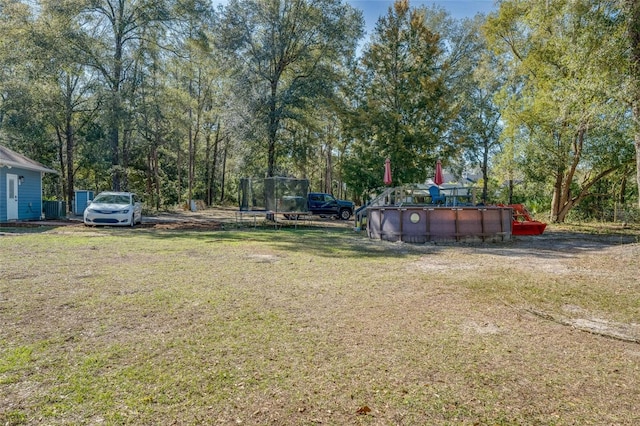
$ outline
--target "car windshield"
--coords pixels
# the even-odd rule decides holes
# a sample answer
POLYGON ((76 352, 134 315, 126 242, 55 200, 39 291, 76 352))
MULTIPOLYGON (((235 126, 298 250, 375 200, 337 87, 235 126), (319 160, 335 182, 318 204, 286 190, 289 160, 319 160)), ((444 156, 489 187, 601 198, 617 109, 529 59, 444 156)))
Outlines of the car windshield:
POLYGON ((95 203, 118 204, 124 204, 128 205, 130 203, 130 199, 128 195, 110 194, 100 194, 92 201, 95 203))

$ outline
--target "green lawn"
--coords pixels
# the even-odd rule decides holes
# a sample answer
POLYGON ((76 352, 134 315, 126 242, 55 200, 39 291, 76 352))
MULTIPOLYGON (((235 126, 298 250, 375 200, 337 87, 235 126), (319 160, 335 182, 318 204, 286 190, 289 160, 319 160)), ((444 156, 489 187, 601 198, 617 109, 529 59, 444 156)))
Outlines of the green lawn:
POLYGON ((342 228, 255 229, 216 231, 68 227, 0 230, 0 424, 108 424, 397 425, 635 425, 640 423, 640 346, 636 342, 640 317, 640 231, 630 230, 614 236, 577 233, 551 228, 543 237, 488 244, 437 244, 415 245, 380 242, 342 228))

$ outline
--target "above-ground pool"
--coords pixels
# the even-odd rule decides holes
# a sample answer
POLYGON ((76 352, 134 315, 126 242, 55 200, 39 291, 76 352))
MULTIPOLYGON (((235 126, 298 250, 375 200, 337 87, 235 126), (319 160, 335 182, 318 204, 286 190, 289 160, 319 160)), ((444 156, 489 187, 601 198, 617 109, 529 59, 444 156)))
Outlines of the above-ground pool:
POLYGON ((511 239, 512 231, 512 211, 511 207, 489 206, 460 207, 413 206, 372 206, 367 209, 367 230, 369 238, 412 243, 424 243, 430 241, 505 241, 511 239))

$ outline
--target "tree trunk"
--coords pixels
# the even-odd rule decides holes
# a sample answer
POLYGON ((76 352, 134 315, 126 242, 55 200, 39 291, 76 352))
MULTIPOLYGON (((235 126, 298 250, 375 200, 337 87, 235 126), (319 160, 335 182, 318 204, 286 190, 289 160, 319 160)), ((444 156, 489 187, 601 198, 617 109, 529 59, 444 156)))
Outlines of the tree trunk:
POLYGON ((180 144, 178 142, 177 151, 176 165, 177 173, 177 200, 179 205, 183 204, 182 203, 182 175, 181 170, 182 164, 182 160, 180 144))
POLYGON ((628 172, 626 166, 624 172, 623 177, 620 182, 620 188, 618 194, 617 201, 622 205, 624 205, 626 201, 627 178, 628 174, 628 172))
POLYGON ((150 199, 146 201, 151 205, 155 206, 155 195, 153 185, 153 152, 154 148, 153 145, 147 153, 146 158, 146 173, 145 171, 146 179, 146 192, 150 197, 150 199))
MULTIPOLYGON (((195 168, 197 144, 197 140, 199 137, 201 114, 200 106, 197 110, 195 124, 193 121, 193 108, 189 107, 188 114, 189 131, 188 135, 189 139, 188 168, 188 196, 189 210, 191 207, 191 202, 193 198, 193 189, 195 181, 195 168)), ((189 82, 189 96, 191 100, 196 94, 193 87, 194 83, 192 79, 189 82)), ((198 104, 200 105, 200 93, 197 93, 198 104)), ((198 82, 198 87, 200 87, 200 82, 198 82)))
POLYGON ((568 200, 561 208, 557 213, 555 222, 559 223, 563 223, 565 221, 566 217, 570 211, 570 210, 578 203, 573 200, 568 200))
POLYGON ((154 183, 156 194, 156 209, 160 210, 161 202, 161 187, 160 189, 161 184, 159 170, 160 166, 158 156, 158 149, 156 145, 153 150, 154 177, 154 183))
POLYGON ((513 195, 514 185, 514 181, 513 179, 509 179, 508 186, 508 204, 513 204, 513 195))
MULTIPOLYGON (((640 95, 638 95, 634 101, 636 105, 633 107, 634 127, 634 141, 636 156, 636 180, 638 191, 638 208, 640 208, 640 95)), ((640 77, 638 83, 639 86, 640 86, 640 77)), ((640 92, 640 87, 638 89, 640 92)))
MULTIPOLYGON (((563 222, 571 209, 579 203, 586 195, 589 188, 600 179, 594 179, 589 183, 583 185, 577 197, 572 197, 571 190, 571 186, 580 162, 587 129, 586 125, 581 124, 573 137, 573 147, 572 160, 570 166, 566 169, 558 169, 556 172, 556 181, 554 185, 554 190, 551 215, 551 221, 559 223, 563 222)), ((560 144, 561 134, 554 136, 558 138, 558 144, 560 144)))
POLYGON ((188 121, 189 125, 188 138, 188 177, 188 200, 187 198, 188 209, 192 208, 191 207, 193 185, 194 175, 193 177, 194 164, 194 140, 193 133, 192 114, 192 110, 193 109, 189 108, 188 115, 189 120, 188 121))
MULTIPOLYGON (((72 123, 71 111, 67 110, 65 114, 66 115, 65 122, 66 154, 66 171, 67 175, 66 180, 67 197, 68 203, 67 209, 70 213, 72 210, 71 202, 75 195, 74 190, 75 183, 74 182, 74 156, 75 144, 72 123)), ((68 105, 69 109, 72 106, 68 105)))
POLYGON ((115 65, 112 77, 112 94, 109 129, 108 133, 111 151, 112 169, 112 189, 115 191, 121 191, 120 148, 120 142, 119 135, 121 120, 120 84, 122 71, 121 68, 122 46, 117 45, 114 60, 115 65))
POLYGON ((333 148, 330 139, 329 135, 326 147, 326 164, 325 173, 324 192, 327 193, 333 194, 332 181, 333 181, 332 172, 333 165, 332 164, 332 154, 333 148))
POLYGON ((216 199, 216 194, 215 177, 218 166, 219 147, 221 142, 220 131, 220 122, 218 119, 218 124, 216 132, 215 137, 212 156, 213 156, 211 168, 212 168, 211 173, 211 202, 213 203, 216 199))
POLYGON ((228 148, 228 137, 227 140, 224 146, 223 151, 222 165, 221 182, 221 190, 220 203, 222 204, 224 200, 225 192, 225 185, 226 167, 228 148))
POLYGON ((277 139, 277 133, 279 124, 279 120, 277 114, 277 88, 278 84, 277 79, 274 79, 271 84, 271 92, 269 104, 268 145, 268 164, 267 177, 273 177, 275 172, 276 143, 277 139))
MULTIPOLYGON (((154 206, 156 210, 160 210, 160 183, 158 157, 158 151, 157 146, 155 143, 151 148, 147 155, 147 193, 152 197, 149 205, 154 206)), ((156 134, 156 142, 157 144, 159 138, 156 134)))
POLYGON ((213 168, 211 160, 211 153, 212 149, 211 138, 211 131, 207 130, 204 137, 205 141, 205 156, 204 160, 205 170, 205 204, 210 207, 213 203, 212 192, 212 186, 213 182, 212 171, 213 168))
POLYGON ((634 143, 636 155, 636 179, 638 190, 638 206, 640 209, 640 0, 627 0, 628 12, 629 19, 628 24, 628 39, 630 47, 630 61, 631 97, 632 110, 634 127, 634 143))
POLYGON ((121 163, 120 168, 120 186, 122 190, 129 191, 128 174, 128 167, 129 167, 132 138, 132 130, 129 128, 123 132, 122 143, 121 163))
POLYGON ((562 180, 563 174, 562 170, 557 170, 553 190, 551 210, 550 218, 551 222, 558 222, 558 216, 559 218, 562 203, 562 199, 563 189, 562 185, 563 179, 562 180))
POLYGON ((154 136, 154 142, 152 148, 151 156, 153 183, 155 194, 155 206, 158 211, 161 205, 161 190, 160 167, 158 153, 159 148, 162 144, 161 121, 160 115, 157 112, 154 116, 155 125, 154 136))
MULTIPOLYGON (((489 151, 488 144, 485 143, 485 148, 483 152, 483 158, 481 168, 483 180, 483 185, 481 198, 481 202, 485 204, 487 203, 488 193, 488 163, 489 151)), ((512 196, 512 189, 510 189, 510 201, 512 196)), ((510 185, 513 183, 510 181, 510 185)))
POLYGON ((114 44, 113 67, 111 77, 111 107, 112 107, 109 126, 109 137, 112 159, 112 189, 115 191, 121 191, 121 179, 120 136, 122 113, 121 93, 123 77, 123 65, 122 61, 124 49, 123 30, 122 22, 124 11, 122 5, 119 9, 114 11, 112 26, 113 24, 114 44))
MULTIPOLYGON (((55 126, 56 135, 58 142, 58 154, 61 170, 61 175, 64 176, 66 175, 66 164, 64 152, 64 143, 59 126, 55 126)), ((62 193, 64 197, 68 197, 68 193, 66 185, 66 179, 60 179, 62 188, 62 193)), ((71 212, 71 199, 65 198, 66 204, 66 208, 67 212, 71 212)))

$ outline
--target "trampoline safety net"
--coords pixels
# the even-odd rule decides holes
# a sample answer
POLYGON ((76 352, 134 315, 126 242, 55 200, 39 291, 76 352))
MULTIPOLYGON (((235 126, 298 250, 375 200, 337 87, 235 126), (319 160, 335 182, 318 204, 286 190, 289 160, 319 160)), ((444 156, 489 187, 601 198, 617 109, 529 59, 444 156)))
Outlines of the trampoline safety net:
POLYGON ((248 178, 243 178, 240 180, 239 191, 240 211, 259 210, 264 210, 276 212, 307 212, 307 198, 309 190, 309 183, 307 179, 299 179, 280 177, 273 177, 264 179, 248 178))

